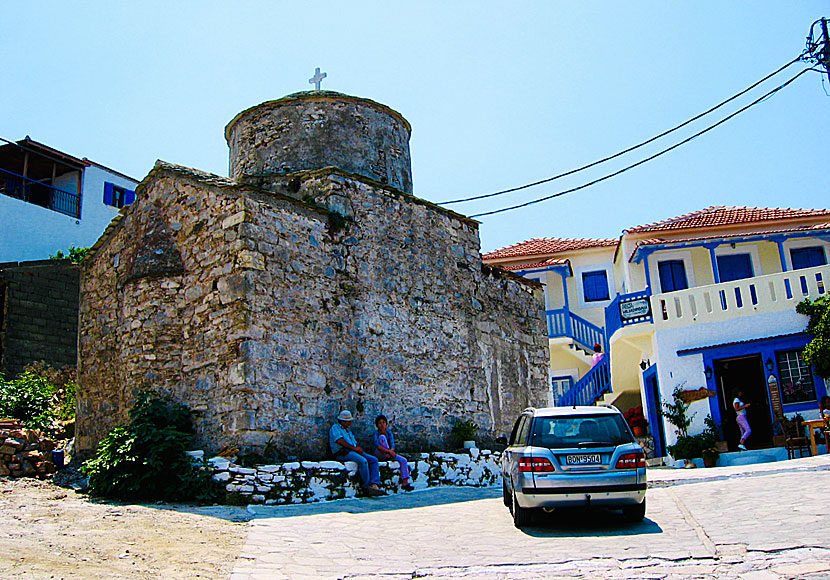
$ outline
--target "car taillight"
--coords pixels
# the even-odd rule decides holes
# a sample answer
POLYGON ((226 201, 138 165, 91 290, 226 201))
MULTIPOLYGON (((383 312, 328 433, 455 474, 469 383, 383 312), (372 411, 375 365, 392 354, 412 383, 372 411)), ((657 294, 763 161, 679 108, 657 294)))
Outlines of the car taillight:
POLYGON ((625 469, 642 468, 646 467, 645 462, 645 456, 643 452, 637 452, 621 455, 616 464, 616 469, 625 469))
POLYGON ((531 458, 520 458, 519 463, 519 472, 549 472, 554 471, 553 466, 549 459, 545 458, 529 457, 531 458))

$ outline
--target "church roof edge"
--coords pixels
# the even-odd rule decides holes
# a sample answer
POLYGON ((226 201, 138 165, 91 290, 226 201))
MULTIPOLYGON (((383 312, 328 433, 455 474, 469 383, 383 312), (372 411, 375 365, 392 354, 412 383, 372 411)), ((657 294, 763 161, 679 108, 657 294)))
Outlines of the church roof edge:
POLYGON ((230 142, 230 133, 234 125, 242 118, 253 111, 259 108, 285 104, 294 101, 341 101, 360 102, 393 116, 403 123, 411 136, 411 125, 399 112, 386 105, 370 99, 327 90, 312 90, 293 93, 277 99, 266 101, 248 108, 237 114, 225 127, 225 135, 226 141, 230 142))

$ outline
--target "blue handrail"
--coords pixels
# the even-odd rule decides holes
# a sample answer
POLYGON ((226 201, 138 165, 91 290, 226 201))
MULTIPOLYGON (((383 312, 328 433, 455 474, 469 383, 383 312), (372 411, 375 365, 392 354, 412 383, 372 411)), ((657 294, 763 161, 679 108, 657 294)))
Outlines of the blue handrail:
POLYGON ((605 332, 602 328, 573 313, 563 307, 562 309, 549 310, 546 312, 548 332, 548 337, 553 338, 565 336, 571 338, 586 349, 593 350, 593 345, 600 344, 607 352, 607 342, 605 332))
POLYGON ((602 396, 606 393, 612 391, 610 376, 610 369, 607 356, 605 356, 590 370, 553 404, 557 406, 592 405, 602 396))
POLYGON ((80 217, 80 195, 69 192, 17 174, 13 172, 0 168, 0 193, 74 217, 80 217))

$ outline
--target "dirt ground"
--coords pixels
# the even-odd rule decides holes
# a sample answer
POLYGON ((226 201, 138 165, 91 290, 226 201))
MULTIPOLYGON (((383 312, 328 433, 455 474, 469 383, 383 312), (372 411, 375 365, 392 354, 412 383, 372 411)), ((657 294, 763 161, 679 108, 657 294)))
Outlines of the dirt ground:
POLYGON ((95 500, 48 480, 0 478, 0 576, 3 580, 26 579, 152 579, 179 580, 196 578, 227 580, 247 535, 249 514, 243 508, 223 506, 194 507, 165 504, 128 504, 95 500))

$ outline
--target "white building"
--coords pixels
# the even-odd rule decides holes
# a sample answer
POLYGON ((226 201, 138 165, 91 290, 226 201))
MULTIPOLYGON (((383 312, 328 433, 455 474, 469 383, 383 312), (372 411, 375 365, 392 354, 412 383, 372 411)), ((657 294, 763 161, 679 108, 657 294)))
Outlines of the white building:
POLYGON ((79 159, 27 138, 0 146, 0 221, 3 225, 0 235, 0 263, 45 259, 60 250, 65 251, 72 247, 90 247, 98 239, 120 208, 133 202, 137 180, 85 158, 79 159))
POLYGON ((830 392, 830 386, 803 361, 803 347, 813 338, 805 332, 807 318, 794 311, 799 301, 826 296, 830 274, 830 209, 755 208, 715 206, 655 223, 626 229, 619 239, 580 239, 536 238, 485 254, 484 261, 540 281, 545 288, 551 368, 552 395, 559 405, 612 403, 624 410, 642 406, 658 456, 665 455, 666 445, 676 442, 676 430, 660 416, 662 402, 671 402, 674 390, 698 392, 703 398, 692 402, 690 410, 695 416, 690 432, 700 432, 707 414, 720 424, 730 449, 737 447, 738 434, 732 402, 737 390, 742 390, 753 432, 749 447, 766 448, 773 445, 782 420, 800 414, 807 419, 818 418, 818 401, 830 392), (590 356, 602 349, 602 358, 590 356))

